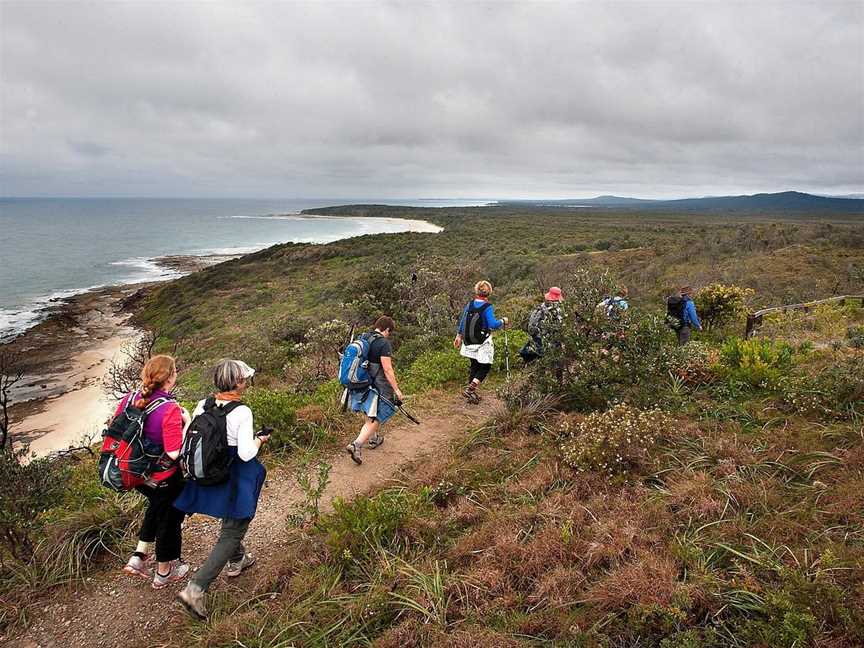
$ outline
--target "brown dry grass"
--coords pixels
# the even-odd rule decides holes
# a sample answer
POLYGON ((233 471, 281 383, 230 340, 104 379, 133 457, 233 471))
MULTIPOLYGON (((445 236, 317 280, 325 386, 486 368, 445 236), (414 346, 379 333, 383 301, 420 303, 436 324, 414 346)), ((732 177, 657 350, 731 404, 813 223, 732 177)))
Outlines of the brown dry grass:
POLYGON ((626 608, 636 605, 648 607, 652 605, 667 606, 671 603, 674 594, 682 587, 678 582, 679 568, 668 556, 652 552, 642 552, 629 563, 611 571, 603 578, 591 585, 586 594, 586 599, 599 609, 605 611, 626 608))

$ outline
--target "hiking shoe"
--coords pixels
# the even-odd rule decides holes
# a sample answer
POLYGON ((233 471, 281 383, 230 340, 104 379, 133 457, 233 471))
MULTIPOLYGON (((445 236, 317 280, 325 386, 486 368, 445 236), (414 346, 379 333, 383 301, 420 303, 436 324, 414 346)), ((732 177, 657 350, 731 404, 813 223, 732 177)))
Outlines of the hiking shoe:
POLYGON ((183 605, 186 610, 195 618, 199 620, 206 620, 207 614, 205 604, 205 592, 198 586, 191 582, 177 593, 177 598, 183 605))
POLYGON ((362 464, 361 452, 359 448, 357 448, 355 444, 351 442, 346 448, 346 450, 349 454, 354 462, 359 465, 362 464))
POLYGON ((475 404, 475 405, 480 403, 481 398, 475 389, 471 389, 470 387, 463 390, 463 396, 465 397, 469 404, 475 404))
POLYGON ((142 558, 139 556, 133 555, 123 568, 123 572, 131 575, 140 577, 149 580, 154 577, 150 569, 146 565, 146 558, 142 558))
POLYGON ((152 587, 155 589, 161 589, 173 583, 183 579, 191 569, 188 564, 179 560, 175 560, 171 562, 171 567, 167 575, 161 575, 158 571, 158 566, 154 573, 152 587))
POLYGON ((236 562, 229 562, 225 571, 227 577, 235 577, 240 575, 243 570, 255 564, 256 558, 250 553, 245 553, 241 560, 236 562))
POLYGON ((374 449, 378 447, 384 443, 384 437, 381 436, 377 434, 372 438, 366 444, 369 449, 374 449))

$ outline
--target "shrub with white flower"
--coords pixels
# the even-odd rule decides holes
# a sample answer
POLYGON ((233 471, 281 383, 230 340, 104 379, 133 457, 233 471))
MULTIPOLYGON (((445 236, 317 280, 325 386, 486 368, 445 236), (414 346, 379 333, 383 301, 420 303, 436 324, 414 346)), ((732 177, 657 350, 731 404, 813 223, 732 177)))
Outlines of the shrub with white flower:
POLYGON ((579 472, 595 471, 611 476, 635 472, 649 464, 649 452, 661 439, 667 437, 672 429, 673 421, 659 409, 641 410, 622 403, 604 412, 596 412, 581 418, 566 418, 561 424, 559 430, 563 438, 561 449, 564 462, 579 472))
POLYGON ((754 296, 754 290, 734 285, 726 285, 719 283, 712 283, 698 291, 694 301, 701 320, 704 327, 709 329, 724 324, 742 316, 746 311, 748 301, 754 296))

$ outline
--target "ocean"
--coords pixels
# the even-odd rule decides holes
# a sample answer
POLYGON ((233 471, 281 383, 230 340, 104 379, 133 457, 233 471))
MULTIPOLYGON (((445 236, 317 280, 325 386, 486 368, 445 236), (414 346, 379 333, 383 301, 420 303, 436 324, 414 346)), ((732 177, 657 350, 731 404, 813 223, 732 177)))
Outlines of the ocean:
POLYGON ((416 221, 388 219, 316 218, 298 217, 300 210, 322 206, 356 203, 435 207, 481 205, 486 201, 434 200, 327 200, 157 199, 116 198, 92 199, 46 198, 0 198, 0 340, 8 340, 38 322, 52 301, 102 286, 172 279, 179 275, 154 263, 153 258, 170 255, 243 254, 283 242, 303 242, 324 243, 364 234, 438 230, 434 226, 416 221))

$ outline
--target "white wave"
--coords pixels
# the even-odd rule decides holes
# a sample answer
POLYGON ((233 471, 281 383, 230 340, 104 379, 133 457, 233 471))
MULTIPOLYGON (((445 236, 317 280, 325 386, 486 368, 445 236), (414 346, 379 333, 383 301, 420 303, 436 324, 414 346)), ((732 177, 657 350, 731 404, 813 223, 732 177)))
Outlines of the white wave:
POLYGON ((193 250, 190 254, 192 256, 234 256, 249 254, 264 249, 267 245, 261 246, 247 246, 233 247, 211 248, 206 248, 193 250))
POLYGON ((131 268, 137 271, 130 275, 126 274, 116 278, 116 281, 79 288, 66 289, 30 299, 26 305, 19 308, 0 308, 0 342, 7 342, 17 337, 42 321, 49 315, 51 306, 61 300, 112 285, 131 284, 158 281, 165 281, 183 276, 183 273, 161 266, 152 259, 134 258, 126 260, 111 262, 110 266, 131 268))
POLYGON ((43 316, 36 307, 28 310, 0 309, 0 342, 6 342, 16 337, 39 322, 43 316))
POLYGON ((135 275, 122 277, 122 283, 127 283, 129 284, 156 281, 165 281, 181 277, 184 273, 163 266, 159 264, 157 259, 140 257, 111 262, 112 266, 132 268, 138 271, 135 275))
POLYGON ((65 289, 32 299, 26 306, 18 309, 10 308, 0 308, 0 342, 8 342, 34 326, 46 318, 52 306, 57 302, 70 297, 104 287, 104 285, 97 285, 78 289, 65 289))

